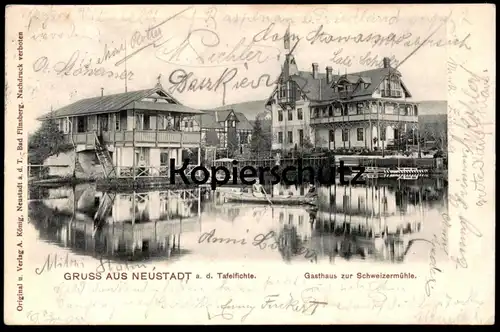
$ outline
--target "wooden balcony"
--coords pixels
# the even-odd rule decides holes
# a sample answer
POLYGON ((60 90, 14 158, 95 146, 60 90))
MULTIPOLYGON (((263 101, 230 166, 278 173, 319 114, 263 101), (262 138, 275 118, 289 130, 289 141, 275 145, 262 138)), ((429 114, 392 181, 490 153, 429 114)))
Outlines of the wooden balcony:
POLYGON ((310 119, 310 123, 313 125, 333 123, 338 123, 354 121, 378 121, 376 120, 385 121, 396 121, 410 123, 414 123, 418 122, 418 116, 413 116, 393 114, 384 114, 368 113, 366 114, 355 114, 342 116, 338 116, 328 117, 329 116, 322 117, 322 116, 310 119))
MULTIPOLYGON (((121 146, 156 147, 198 147, 200 143, 200 132, 168 131, 133 130, 131 131, 102 132, 102 143, 121 146)), ((95 132, 86 132, 84 133, 74 133, 65 135, 67 142, 77 145, 85 145, 86 148, 91 148, 95 146, 95 132)))
POLYGON ((381 90, 381 95, 382 97, 391 98, 400 98, 403 96, 401 90, 381 90))

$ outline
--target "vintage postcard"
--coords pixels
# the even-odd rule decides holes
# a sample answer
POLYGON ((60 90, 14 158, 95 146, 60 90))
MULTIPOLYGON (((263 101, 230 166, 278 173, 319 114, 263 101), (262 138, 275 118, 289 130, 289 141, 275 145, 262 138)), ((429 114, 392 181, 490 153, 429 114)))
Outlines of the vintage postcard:
POLYGON ((177 5, 59 6, 11 5, 6 7, 5 72, 5 273, 4 322, 10 325, 183 324, 494 324, 495 192, 495 7, 488 4, 448 5, 177 5))

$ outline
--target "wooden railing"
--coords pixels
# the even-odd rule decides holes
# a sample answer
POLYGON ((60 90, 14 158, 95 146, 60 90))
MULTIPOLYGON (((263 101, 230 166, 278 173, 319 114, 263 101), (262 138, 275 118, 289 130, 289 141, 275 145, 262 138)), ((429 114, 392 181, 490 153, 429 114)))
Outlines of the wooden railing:
POLYGON ((321 116, 319 117, 311 118, 310 123, 313 124, 320 124, 336 122, 355 121, 372 120, 370 121, 383 120, 393 121, 410 122, 418 122, 418 116, 414 115, 384 114, 369 113, 365 114, 356 114, 341 116, 339 115, 331 117, 325 116, 326 117, 321 116))
MULTIPOLYGON (((158 144, 156 143, 179 144, 199 144, 200 140, 200 132, 166 131, 136 130, 131 131, 102 132, 102 137, 103 143, 109 144, 110 143, 129 143, 133 142, 138 143, 151 143, 158 144)), ((68 142, 76 144, 83 144, 87 146, 95 146, 95 132, 86 132, 84 133, 78 133, 66 134, 66 138, 68 142)))
MULTIPOLYGON (((125 166, 117 167, 117 176, 121 178, 126 178, 149 177, 170 177, 170 170, 169 166, 163 166, 125 166)), ((186 177, 190 177, 192 171, 197 165, 187 165, 185 172, 186 177)), ((181 166, 178 166, 179 169, 181 166)))
POLYGON ((402 97, 402 91, 400 90, 390 89, 392 90, 381 90, 381 96, 383 97, 394 98, 398 98, 402 97))

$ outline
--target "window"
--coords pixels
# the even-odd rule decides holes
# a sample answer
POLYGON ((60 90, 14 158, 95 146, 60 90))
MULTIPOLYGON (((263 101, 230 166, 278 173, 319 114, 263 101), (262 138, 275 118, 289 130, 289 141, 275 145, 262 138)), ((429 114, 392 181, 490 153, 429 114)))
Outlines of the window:
POLYGON ((362 103, 358 103, 357 105, 356 114, 361 115, 359 114, 363 114, 363 110, 364 106, 362 103))
POLYGON ((143 118, 144 118, 143 114, 136 114, 135 120, 136 118, 135 125, 135 129, 138 130, 142 130, 143 128, 143 118))
POLYGON ((329 140, 330 142, 334 142, 335 140, 335 131, 333 130, 329 130, 329 140))
POLYGON ((190 128, 193 128, 193 121, 191 121, 190 124, 190 128))
POLYGON ((160 155, 160 165, 164 166, 169 165, 170 160, 169 159, 169 154, 165 152, 161 152, 160 155))
POLYGON ((381 130, 381 134, 380 136, 381 140, 385 141, 386 139, 386 128, 382 127, 381 130))
POLYGON ((188 121, 184 122, 184 127, 187 128, 188 128, 188 122, 186 122, 188 121))
POLYGON ((158 125, 157 125, 159 130, 165 130, 167 128, 167 124, 168 122, 165 116, 166 115, 159 115, 158 118, 158 125))
POLYGON ((284 111, 280 110, 278 112, 278 121, 281 121, 279 122, 283 121, 283 112, 284 111))
POLYGON ((319 109, 318 108, 314 108, 314 112, 313 115, 314 113, 314 118, 318 118, 319 116, 319 109))
POLYGON ((349 130, 347 129, 343 129, 342 132, 342 141, 345 142, 349 140, 349 130))
POLYGON ((86 127, 87 121, 86 123, 86 118, 82 116, 78 117, 77 116, 76 122, 77 120, 77 132, 79 133, 86 132, 86 127))
POLYGON ((304 139, 303 130, 301 129, 298 130, 299 136, 299 144, 302 146, 304 142, 304 139))
POLYGON ((357 141, 363 141, 363 128, 357 128, 357 141))
POLYGON ((288 143, 293 143, 293 133, 292 131, 288 131, 288 143))
POLYGON ((279 99, 281 99, 286 98, 287 94, 287 83, 280 85, 279 91, 279 95, 278 93, 279 99))
POLYGON ((297 111, 297 116, 298 120, 303 120, 303 115, 302 108, 298 108, 297 111))
POLYGON ((289 214, 289 218, 288 222, 289 224, 293 224, 293 218, 294 220, 293 215, 294 214, 289 214))
POLYGON ((343 105, 342 107, 341 105, 341 112, 342 116, 347 116, 348 114, 348 109, 347 105, 343 105))
POLYGON ((399 139, 400 138, 399 134, 400 136, 400 131, 398 129, 394 129, 394 137, 395 139, 399 139))
POLYGON ((284 213, 282 212, 280 212, 279 217, 279 222, 282 223, 284 222, 284 213))
POLYGON ((299 216, 299 221, 298 222, 300 227, 303 223, 304 221, 304 216, 302 215, 299 216))
POLYGON ((291 121, 293 120, 293 115, 292 110, 289 110, 288 113, 288 120, 291 121))
POLYGON ((328 116, 331 117, 333 116, 333 106, 329 106, 328 111, 328 116))
POLYGON ((349 212, 350 210, 350 205, 349 196, 347 195, 343 195, 343 209, 345 212, 349 212))
POLYGON ((369 85, 369 83, 364 83, 364 89, 368 89, 369 85))
POLYGON ((120 113, 115 113, 115 131, 119 131, 120 129, 120 113))
POLYGON ((281 145, 283 142, 283 132, 278 132, 278 141, 281 145))
POLYGON ((63 123, 63 132, 65 133, 69 133, 71 130, 71 123, 68 118, 64 118, 63 123))
POLYGON ((92 130, 96 130, 97 122, 96 123, 97 117, 95 116, 88 116, 86 117, 87 121, 87 125, 86 129, 87 131, 92 130))

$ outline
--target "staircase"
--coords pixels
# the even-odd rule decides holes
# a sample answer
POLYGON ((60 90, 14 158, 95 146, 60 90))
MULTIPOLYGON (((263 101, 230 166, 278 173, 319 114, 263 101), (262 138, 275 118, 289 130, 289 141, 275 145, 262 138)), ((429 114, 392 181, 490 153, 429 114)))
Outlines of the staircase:
POLYGON ((96 155, 100 163, 103 168, 105 178, 112 177, 116 177, 115 167, 113 165, 112 159, 110 154, 106 147, 100 142, 99 137, 98 137, 96 132, 94 132, 95 136, 95 149, 96 155))
POLYGON ((104 222, 106 217, 110 211, 114 203, 115 198, 117 194, 113 194, 103 193, 103 195, 100 201, 99 207, 94 216, 94 226, 93 235, 94 237, 100 225, 104 222))

